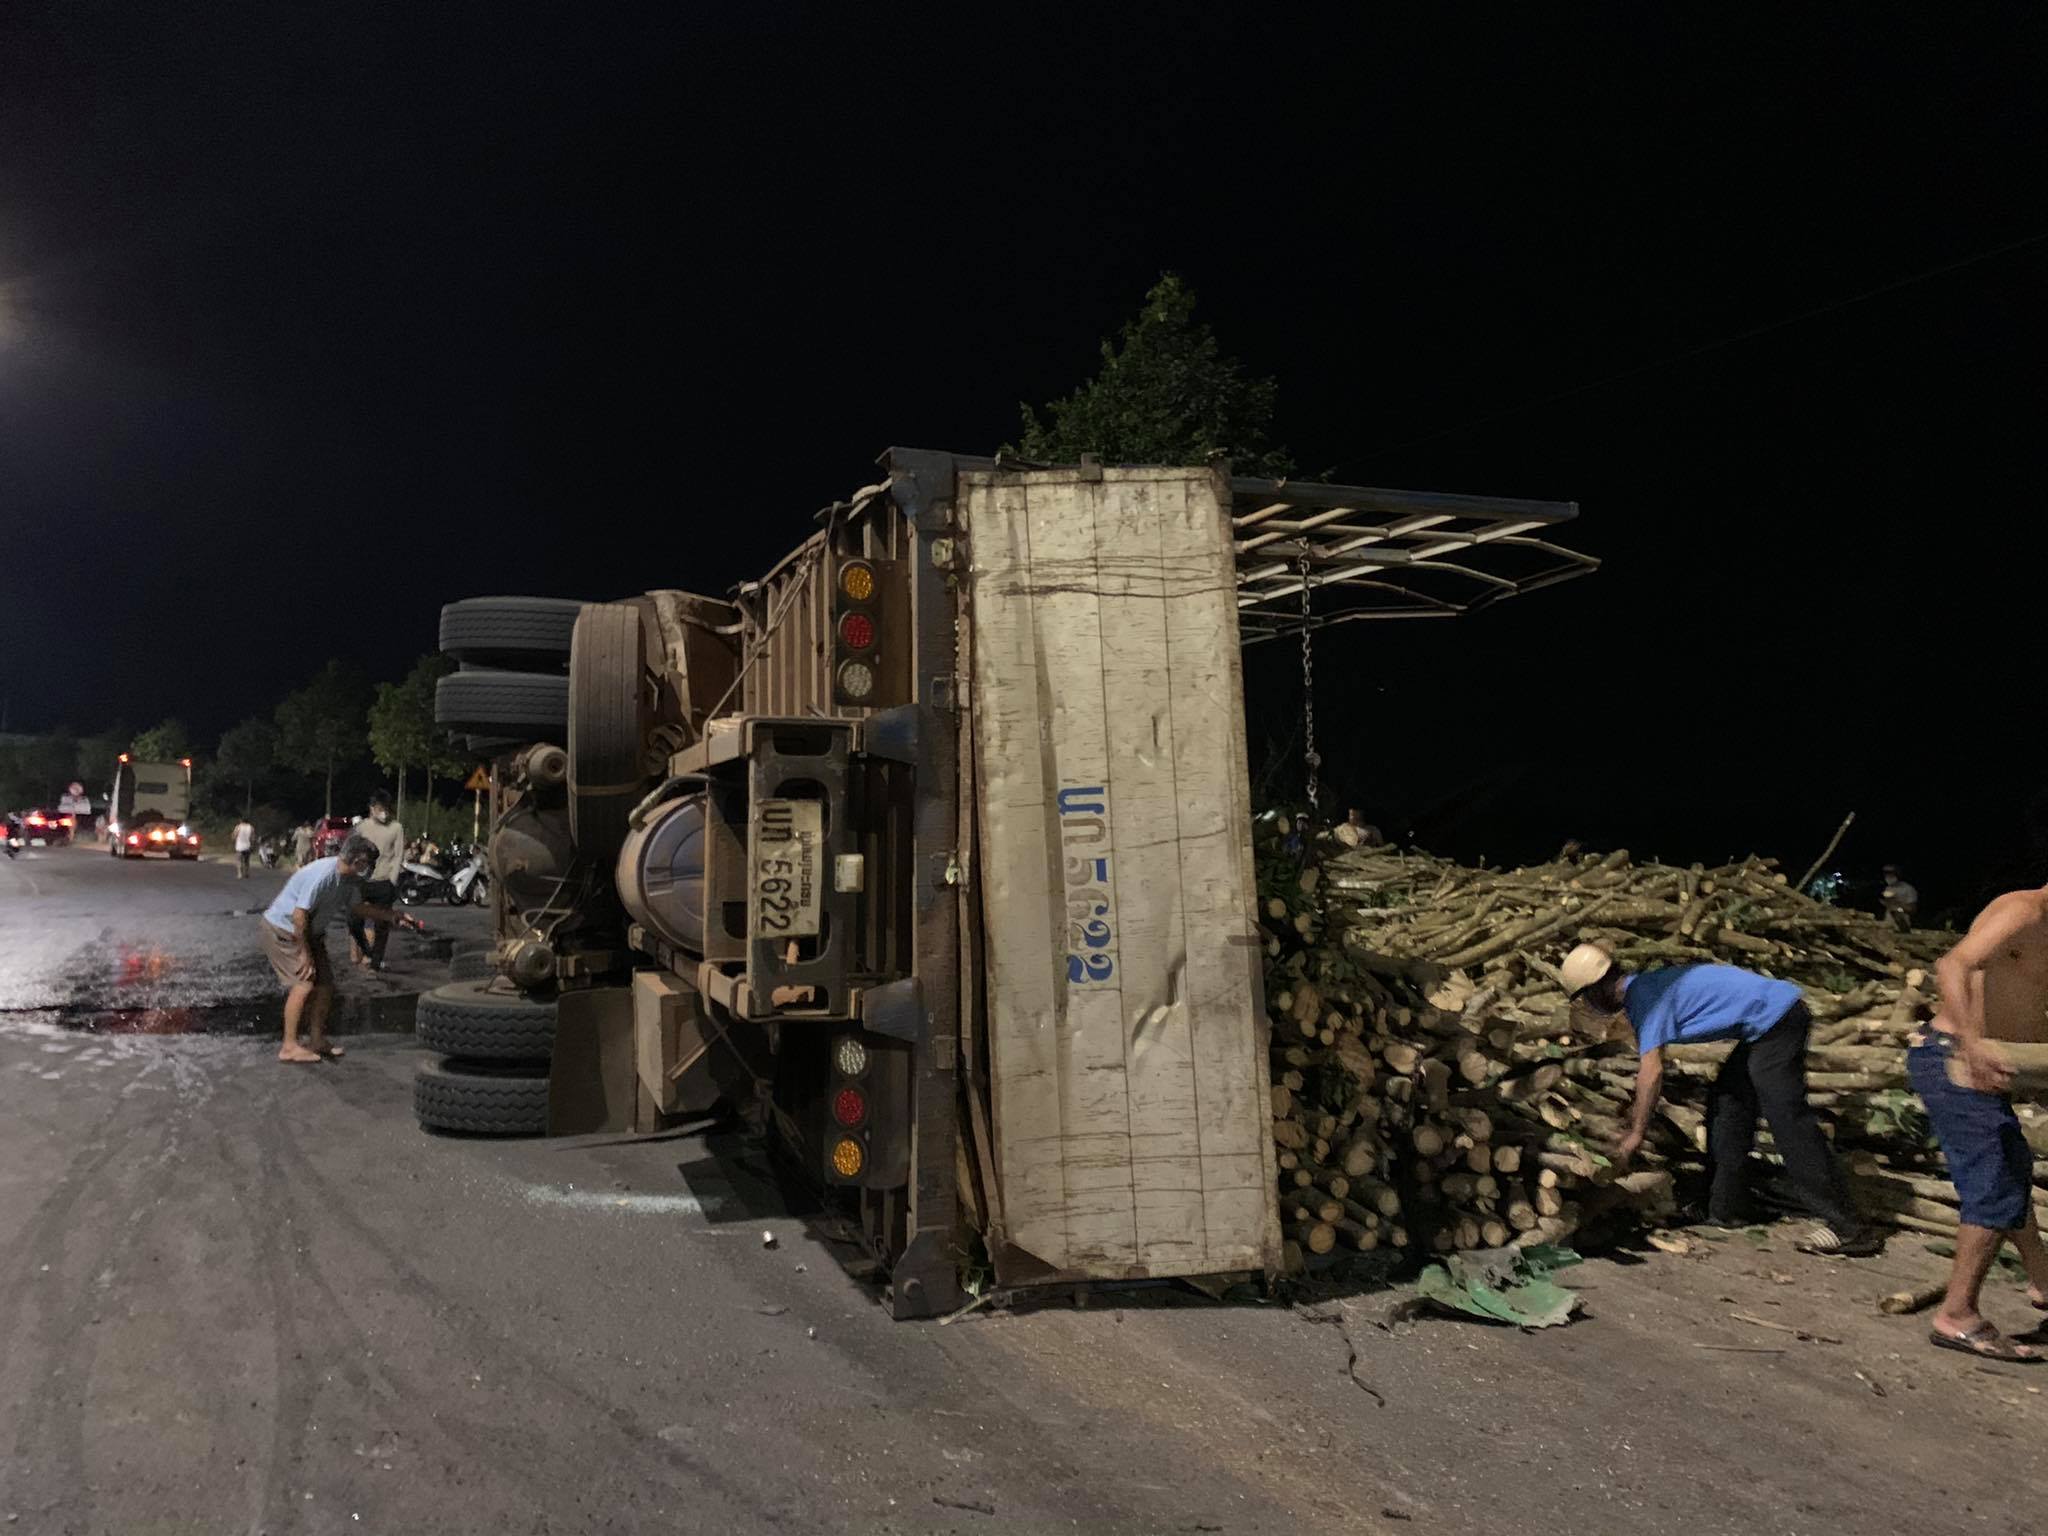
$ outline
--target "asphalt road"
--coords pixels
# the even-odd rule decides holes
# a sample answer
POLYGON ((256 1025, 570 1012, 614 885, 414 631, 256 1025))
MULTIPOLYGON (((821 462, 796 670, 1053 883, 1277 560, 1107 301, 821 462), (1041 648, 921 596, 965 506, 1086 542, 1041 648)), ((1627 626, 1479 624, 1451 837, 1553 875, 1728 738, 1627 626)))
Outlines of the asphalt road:
MULTIPOLYGON (((744 1138, 718 1131, 656 1139, 500 1142, 425 1136, 411 1122, 405 1036, 359 1036, 343 1062, 290 1068, 273 1060, 266 976, 242 952, 252 889, 218 865, 128 868, 81 851, 0 869, 0 1521, 33 1532, 1055 1532, 1814 1533, 2038 1530, 2048 1380, 1928 1351, 1921 1322, 1876 1316, 1874 1296, 1941 1270, 1911 1243, 1859 1265, 1804 1260, 1774 1235, 1578 1270, 1587 1316, 1533 1336, 1452 1321, 1390 1322, 1391 1294, 1326 1294, 1306 1304, 1222 1306, 1171 1289, 974 1313, 949 1326, 890 1322, 844 1249, 744 1138), (150 1033, 122 1027, 151 1008, 240 1032, 150 1033), (1743 1311, 1819 1337, 1761 1328, 1730 1316, 1743 1311)), ((2004 1288, 1996 1314, 2018 1326, 2021 1304, 2004 1288)))

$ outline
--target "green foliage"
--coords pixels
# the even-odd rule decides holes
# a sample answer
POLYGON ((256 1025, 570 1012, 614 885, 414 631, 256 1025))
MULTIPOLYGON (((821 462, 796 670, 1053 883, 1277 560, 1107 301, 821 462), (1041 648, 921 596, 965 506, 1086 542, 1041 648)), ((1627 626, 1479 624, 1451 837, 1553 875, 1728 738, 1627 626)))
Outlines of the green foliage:
POLYGON ((61 730, 0 745, 0 811, 12 811, 53 805, 73 777, 77 747, 69 731, 61 730))
POLYGON ((193 755, 189 733, 183 722, 175 718, 167 718, 156 726, 137 734, 129 749, 139 762, 174 763, 193 755))
POLYGON ((336 769, 361 760, 367 751, 366 711, 369 691, 365 681, 338 661, 330 661, 322 671, 278 705, 275 715, 277 731, 277 760, 286 767, 325 778, 325 814, 333 814, 333 782, 336 769))
POLYGON ((379 684, 368 714, 368 742, 373 759, 388 772, 402 776, 409 767, 441 767, 434 759, 446 751, 443 739, 434 722, 435 686, 439 679, 456 669, 452 658, 436 653, 421 657, 401 682, 379 684))
POLYGON ((1100 372, 1063 399, 1050 402, 1042 414, 1022 404, 1023 432, 1018 444, 1005 446, 1004 453, 1035 461, 1072 463, 1088 452, 1106 463, 1190 465, 1228 457, 1237 473, 1278 477, 1291 473, 1292 462, 1284 449, 1270 442, 1278 389, 1274 379, 1249 377, 1239 362, 1224 355, 1209 325, 1194 320, 1196 297, 1179 276, 1168 272, 1148 293, 1143 307, 1115 339, 1102 342, 1100 372))
POLYGON ((271 722, 252 717, 243 721, 223 734, 217 748, 213 772, 225 782, 240 786, 244 790, 243 801, 245 808, 253 806, 256 783, 276 765, 278 734, 271 722))
POLYGON ((125 724, 118 723, 109 730, 81 737, 77 740, 74 761, 75 776, 95 797, 104 794, 112 781, 119 754, 130 749, 133 734, 125 724))

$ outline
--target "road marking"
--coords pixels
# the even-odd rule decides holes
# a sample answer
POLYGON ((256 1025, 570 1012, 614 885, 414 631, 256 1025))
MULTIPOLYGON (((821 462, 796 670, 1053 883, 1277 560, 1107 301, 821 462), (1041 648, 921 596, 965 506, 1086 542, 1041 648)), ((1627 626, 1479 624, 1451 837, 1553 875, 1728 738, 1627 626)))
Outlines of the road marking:
POLYGON ((685 1215, 702 1214, 702 1206, 695 1197, 687 1195, 659 1195, 607 1194, 546 1186, 528 1186, 524 1193, 530 1203, 583 1210, 623 1212, 637 1214, 685 1215))

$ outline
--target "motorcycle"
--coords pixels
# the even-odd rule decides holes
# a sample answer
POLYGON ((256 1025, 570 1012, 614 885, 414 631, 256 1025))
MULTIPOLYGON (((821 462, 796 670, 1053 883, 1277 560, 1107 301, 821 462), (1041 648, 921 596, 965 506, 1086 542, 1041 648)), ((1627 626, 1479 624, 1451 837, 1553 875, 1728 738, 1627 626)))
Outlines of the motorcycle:
POLYGON ((396 883, 398 902, 404 906, 417 906, 439 898, 450 905, 483 904, 489 900, 490 875, 483 847, 465 849, 449 848, 442 862, 428 862, 422 859, 409 859, 403 864, 396 883))

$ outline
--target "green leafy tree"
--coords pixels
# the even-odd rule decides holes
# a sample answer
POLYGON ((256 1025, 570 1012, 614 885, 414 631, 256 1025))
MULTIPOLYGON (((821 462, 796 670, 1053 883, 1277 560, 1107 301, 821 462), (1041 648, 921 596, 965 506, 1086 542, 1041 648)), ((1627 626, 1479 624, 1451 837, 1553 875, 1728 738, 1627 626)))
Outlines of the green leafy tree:
POLYGON ((442 740, 435 724, 435 685, 441 677, 456 669, 454 659, 435 652, 420 658, 402 682, 379 684, 368 714, 368 735, 371 754, 380 767, 396 776, 399 816, 403 818, 406 777, 410 767, 423 767, 428 775, 428 800, 442 740))
POLYGON ((369 691, 363 679, 337 661, 330 661, 318 675, 279 704, 276 711, 277 761, 284 766, 324 778, 325 815, 332 815, 334 778, 337 768, 360 761, 367 751, 366 714, 369 691))
POLYGON ((134 735, 125 724, 118 724, 109 730, 79 738, 76 745, 74 772, 90 793, 97 795, 104 793, 111 784, 119 754, 129 750, 134 735))
POLYGON ((242 787, 245 815, 253 810, 255 784, 276 765, 279 732, 271 722, 253 717, 240 722, 222 735, 216 752, 214 771, 223 778, 242 787))
POLYGON ((183 722, 175 718, 169 718, 136 736, 130 749, 137 761, 159 763, 174 763, 192 755, 189 733, 183 722))
POLYGON ((0 811, 53 807, 73 775, 77 749, 75 739, 65 729, 0 745, 0 811))
POLYGON ((1169 272, 1148 292, 1143 307, 1114 340, 1101 343, 1101 367, 1097 375, 1064 398, 1050 402, 1042 414, 1023 404, 1023 434, 1003 452, 1033 461, 1072 463, 1086 452, 1107 463, 1200 464, 1225 456, 1239 473, 1279 477, 1292 472, 1289 454, 1270 440, 1278 389, 1274 379, 1249 376, 1239 362, 1224 355, 1209 326, 1194 319, 1196 297, 1181 278, 1169 272))

